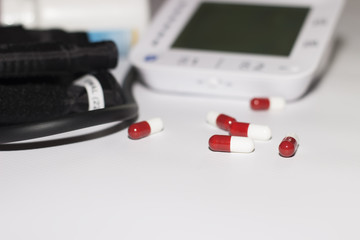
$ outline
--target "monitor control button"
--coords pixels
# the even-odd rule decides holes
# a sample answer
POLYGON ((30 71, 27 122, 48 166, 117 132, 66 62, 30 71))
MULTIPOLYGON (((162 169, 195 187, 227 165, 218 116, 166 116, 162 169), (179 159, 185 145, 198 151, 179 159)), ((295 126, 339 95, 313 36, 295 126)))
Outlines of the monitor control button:
POLYGON ((186 65, 189 63, 190 59, 189 57, 185 56, 180 58, 179 58, 177 62, 178 64, 179 65, 183 65, 181 66, 186 65))
POLYGON ((261 71, 265 68, 265 64, 263 63, 256 63, 253 68, 254 71, 261 71))
POLYGON ((285 72, 297 72, 299 71, 299 67, 295 66, 281 65, 280 65, 278 69, 280 70, 278 71, 285 72))
POLYGON ((158 45, 159 41, 156 39, 152 41, 152 44, 154 47, 158 45))
POLYGON ((208 79, 208 86, 211 87, 215 87, 219 85, 220 83, 220 79, 216 77, 212 77, 208 79))
POLYGON ((307 48, 317 47, 318 45, 318 41, 316 40, 308 40, 304 42, 303 46, 307 48))
POLYGON ((147 62, 155 62, 157 59, 157 55, 151 54, 147 55, 146 55, 144 59, 146 63, 147 62))
POLYGON ((250 70, 251 64, 249 61, 244 61, 243 63, 242 61, 239 65, 239 69, 242 70, 250 70))
POLYGON ((324 26, 328 23, 327 22, 326 18, 316 18, 318 19, 314 19, 312 23, 313 23, 314 26, 324 26))

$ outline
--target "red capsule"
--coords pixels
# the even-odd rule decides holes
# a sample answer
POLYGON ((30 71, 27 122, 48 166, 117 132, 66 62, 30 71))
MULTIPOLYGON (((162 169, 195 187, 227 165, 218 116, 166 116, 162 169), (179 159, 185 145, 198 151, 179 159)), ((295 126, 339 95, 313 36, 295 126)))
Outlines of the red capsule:
POLYGON ((250 103, 251 108, 254 110, 265 110, 269 109, 270 105, 270 100, 267 98, 253 98, 250 103))
POLYGON ((279 146, 279 154, 284 157, 292 157, 296 153, 298 146, 298 139, 296 135, 294 133, 293 135, 289 135, 285 137, 282 141, 279 146))
POLYGON ((234 121, 235 123, 236 119, 227 115, 223 114, 221 114, 212 111, 207 114, 207 118, 206 119, 208 123, 218 127, 221 129, 228 131, 230 130, 230 126, 234 121))
POLYGON ((225 152, 229 152, 248 153, 253 152, 255 148, 254 146, 254 142, 249 138, 233 136, 223 135, 213 135, 209 140, 209 148, 214 151, 225 152))
POLYGON ((129 126, 128 131, 128 136, 132 139, 138 139, 143 138, 155 133, 159 132, 163 130, 163 123, 161 119, 159 118, 155 118, 147 121, 143 121, 141 122, 135 123, 129 126))
POLYGON ((247 137, 251 138, 255 140, 260 140, 265 141, 271 139, 272 135, 271 130, 268 126, 252 124, 248 123, 240 122, 235 122, 231 124, 230 129, 230 135, 237 136, 247 137))
POLYGON ((253 98, 250 103, 250 105, 251 109, 256 110, 276 110, 284 108, 285 104, 285 100, 283 98, 277 97, 272 97, 268 98, 253 98))
POLYGON ((231 142, 231 136, 213 135, 209 140, 209 146, 211 150, 215 151, 230 152, 231 150, 231 146, 230 148, 231 142))
POLYGON ((248 137, 248 131, 250 123, 239 122, 235 122, 230 128, 230 135, 246 137, 248 137))

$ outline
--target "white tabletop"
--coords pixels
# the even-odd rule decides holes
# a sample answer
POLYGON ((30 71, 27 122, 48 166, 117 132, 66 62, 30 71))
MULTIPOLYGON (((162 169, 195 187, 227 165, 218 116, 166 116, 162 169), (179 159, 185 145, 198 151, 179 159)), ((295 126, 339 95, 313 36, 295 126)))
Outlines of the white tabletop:
POLYGON ((137 141, 128 139, 126 130, 90 141, 54 147, 26 150, 0 152, 0 239, 8 240, 17 239, 55 240, 72 239, 172 240, 197 239, 215 240, 230 239, 274 239, 278 240, 301 239, 360 239, 360 149, 359 145, 360 123, 360 69, 359 64, 360 44, 360 0, 349 0, 346 6, 337 31, 339 39, 334 58, 326 74, 312 91, 301 100, 287 105, 284 110, 275 112, 255 112, 249 109, 248 102, 228 99, 161 94, 152 91, 137 83, 134 92, 140 107, 139 121, 161 116, 165 125, 165 131, 137 141), (268 142, 255 142, 255 152, 248 154, 221 153, 209 151, 208 140, 211 135, 225 133, 205 123, 206 113, 211 110, 234 116, 237 120, 267 125, 272 128, 273 138, 268 142), (277 147, 288 132, 294 132, 299 136, 300 146, 295 156, 289 159, 280 158, 277 147))

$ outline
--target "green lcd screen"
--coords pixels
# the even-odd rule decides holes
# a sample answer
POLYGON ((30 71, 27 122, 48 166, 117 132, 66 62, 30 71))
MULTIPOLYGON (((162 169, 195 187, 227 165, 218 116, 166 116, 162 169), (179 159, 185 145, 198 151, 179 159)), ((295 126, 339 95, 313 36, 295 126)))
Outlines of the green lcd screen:
POLYGON ((308 7, 294 7, 272 6, 226 3, 202 2, 171 47, 176 48, 230 52, 284 56, 289 56, 305 20, 310 10, 308 7))

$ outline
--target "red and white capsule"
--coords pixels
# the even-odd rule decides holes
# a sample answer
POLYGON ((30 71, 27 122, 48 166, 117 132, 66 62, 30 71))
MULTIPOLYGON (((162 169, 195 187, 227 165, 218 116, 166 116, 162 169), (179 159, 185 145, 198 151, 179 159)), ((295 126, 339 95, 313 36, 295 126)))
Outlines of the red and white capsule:
POLYGON ((268 98, 253 98, 250 103, 250 105, 251 109, 256 110, 279 110, 284 108, 286 104, 286 100, 280 97, 270 97, 268 98))
POLYGON ((230 135, 235 136, 248 137, 255 140, 261 140, 263 141, 270 140, 272 136, 271 129, 267 126, 263 125, 259 125, 241 122, 235 122, 231 124, 230 129, 230 135))
POLYGON ((219 127, 221 129, 228 131, 230 130, 230 126, 234 121, 235 123, 236 119, 230 116, 223 114, 218 113, 213 111, 211 111, 207 114, 206 121, 211 125, 219 127))
POLYGON ((233 136, 223 135, 213 135, 209 140, 209 148, 214 151, 225 152, 249 153, 253 152, 255 148, 253 140, 249 138, 233 136))
POLYGON ((299 140, 297 135, 295 134, 288 134, 282 141, 279 146, 279 154, 283 157, 290 157, 294 156, 297 150, 299 144, 299 140))
POLYGON ((129 126, 128 130, 128 134, 129 138, 134 139, 138 139, 143 138, 158 132, 162 131, 164 127, 162 119, 158 118, 154 118, 149 120, 136 123, 133 124, 129 126))

